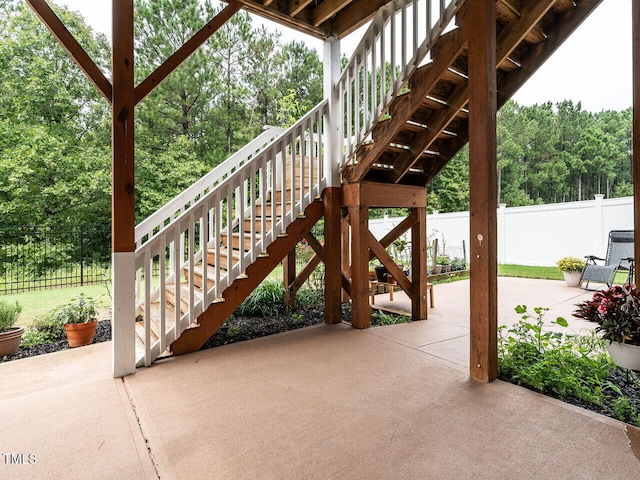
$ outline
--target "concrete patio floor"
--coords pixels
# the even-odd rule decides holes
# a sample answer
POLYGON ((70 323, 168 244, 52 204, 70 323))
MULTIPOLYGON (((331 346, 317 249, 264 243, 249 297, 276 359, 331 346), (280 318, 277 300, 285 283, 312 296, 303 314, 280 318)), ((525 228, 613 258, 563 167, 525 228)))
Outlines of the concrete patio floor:
MULTIPOLYGON (((464 363, 468 333, 468 281, 436 286, 436 305, 427 321, 357 331, 345 325, 322 325, 169 359, 122 380, 110 378, 110 342, 0 365, 0 413, 0 479, 62 478, 153 479, 296 479, 319 478, 350 479, 640 479, 640 464, 628 446, 624 424, 500 381, 486 385, 469 379, 464 363)), ((570 311, 583 293, 554 282, 500 279, 501 323, 516 320, 503 318, 517 303, 553 307, 556 312, 570 311)))

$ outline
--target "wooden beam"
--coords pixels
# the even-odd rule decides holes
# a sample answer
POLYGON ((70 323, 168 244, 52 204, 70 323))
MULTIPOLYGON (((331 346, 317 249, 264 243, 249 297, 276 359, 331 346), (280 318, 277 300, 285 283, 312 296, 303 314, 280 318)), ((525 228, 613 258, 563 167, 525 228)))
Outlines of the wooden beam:
POLYGON ((134 39, 133 0, 120 0, 113 3, 113 33, 112 37, 113 89, 112 122, 112 243, 114 252, 135 252, 135 186, 134 175, 135 171, 134 158, 134 39))
POLYGON ((341 268, 342 261, 341 242, 341 187, 330 187, 323 192, 324 209, 324 253, 325 275, 324 279, 325 315, 325 322, 330 324, 342 322, 341 299, 341 293, 343 280, 341 268))
POLYGON ((367 182, 359 182, 351 184, 345 184, 342 189, 342 206, 350 206, 365 205, 368 207, 386 207, 409 208, 426 207, 426 192, 425 187, 421 186, 418 187, 414 186, 386 184, 367 182))
POLYGON ((390 274, 394 277, 400 287, 411 297, 412 290, 410 282, 404 273, 382 246, 379 242, 367 228, 367 243, 369 247, 380 261, 387 269, 390 274))
POLYGON ((284 296, 284 304, 289 307, 295 308, 295 291, 293 288, 296 278, 296 251, 294 247, 286 257, 282 260, 283 270, 284 296))
MULTIPOLYGON (((394 163, 394 175, 391 181, 398 183, 415 163, 437 138, 468 101, 468 83, 463 83, 458 86, 447 100, 447 106, 437 111, 433 119, 429 119, 429 129, 416 135, 411 144, 411 150, 400 155, 394 163)), ((497 65, 504 61, 522 41, 554 4, 556 0, 546 0, 541 2, 537 0, 527 0, 521 17, 510 28, 504 29, 506 33, 499 38, 496 56, 497 65)), ((420 82, 418 77, 411 83, 416 84, 420 82)))
POLYGON ((339 11, 343 9, 352 0, 324 0, 313 10, 313 25, 317 27, 324 22, 328 20, 333 16, 339 11))
POLYGON ((27 0, 27 1, 36 14, 88 78, 96 87, 102 96, 110 103, 112 102, 112 85, 100 69, 77 41, 50 7, 45 0, 27 0))
POLYGON ((496 115, 497 111, 496 86, 496 0, 477 0, 468 4, 468 20, 475 27, 469 30, 469 145, 469 172, 471 272, 470 285, 470 374, 476 379, 487 382, 493 381, 497 376, 497 207, 496 115))
MULTIPOLYGON (((342 275, 347 279, 351 278, 351 243, 349 219, 348 214, 342 216, 341 225, 341 267, 342 275)), ((349 288, 345 288, 344 281, 343 282, 343 286, 342 303, 349 301, 351 293, 351 284, 347 281, 349 288)), ((344 208, 343 212, 347 210, 344 208)))
POLYGON ((314 255, 307 263, 303 268, 301 272, 297 275, 294 281, 290 286, 290 287, 294 293, 300 289, 304 283, 310 276, 314 269, 321 263, 321 259, 318 255, 314 255))
POLYGON ((268 6, 253 0, 239 0, 243 5, 243 9, 251 13, 253 13, 280 24, 307 34, 319 39, 323 40, 330 34, 325 29, 313 26, 311 15, 305 10, 301 11, 296 17, 292 17, 285 13, 273 8, 278 2, 273 2, 268 6))
MULTIPOLYGON (((634 205, 634 235, 635 239, 634 248, 636 269, 640 266, 640 236, 638 233, 640 226, 640 2, 634 1, 632 4, 632 49, 633 81, 633 163, 634 205)), ((636 270, 636 278, 638 274, 636 270)))
MULTIPOLYGON (((290 17, 294 17, 310 4, 311 4, 313 0, 289 0, 289 7, 288 9, 290 17)), ((267 5, 265 2, 264 4, 266 7, 267 5)))
POLYGON ((135 181, 134 56, 134 0, 113 1, 112 61, 113 82, 112 97, 112 228, 112 310, 113 372, 114 376, 121 376, 135 372, 135 254, 135 181))
POLYGON ((322 262, 325 262, 325 254, 324 247, 315 237, 310 231, 305 237, 309 245, 322 262))
POLYGON ((427 232, 426 218, 427 212, 425 207, 413 209, 412 214, 416 215, 418 221, 411 227, 411 252, 412 254, 411 267, 412 283, 411 281, 412 294, 409 296, 412 300, 412 318, 414 321, 427 319, 428 315, 427 292, 427 232))
POLYGON ((135 103, 136 105, 150 93, 155 88, 170 74, 184 62, 189 56, 215 33, 220 28, 241 8, 242 4, 236 1, 232 1, 215 17, 197 32, 182 46, 167 59, 161 65, 136 87, 135 92, 135 103))
MULTIPOLYGON (((416 209, 412 209, 411 213, 402 221, 397 225, 380 240, 381 247, 386 248, 390 245, 398 238, 414 226, 419 220, 417 217, 416 209)), ((369 260, 372 260, 375 256, 373 252, 370 252, 369 260)))
POLYGON ((363 205, 353 205, 348 207, 352 235, 351 252, 352 263, 351 268, 351 284, 352 312, 352 327, 361 329, 369 327, 371 322, 371 307, 369 303, 368 246, 368 208, 363 205))
POLYGON ((514 95, 517 91, 538 69, 594 10, 603 0, 583 0, 567 11, 553 20, 547 27, 548 37, 545 41, 532 46, 519 59, 521 67, 509 73, 498 85, 498 105, 501 105, 514 95))
POLYGON ((505 28, 504 32, 497 38, 498 48, 496 61, 498 65, 511 54, 516 47, 535 27, 538 23, 557 1, 555 0, 523 0, 520 6, 521 13, 518 22, 509 28, 505 28))
POLYGON ((390 2, 390 0, 355 0, 346 8, 337 14, 331 23, 331 33, 339 39, 341 39, 350 34, 371 19, 380 8, 390 2))

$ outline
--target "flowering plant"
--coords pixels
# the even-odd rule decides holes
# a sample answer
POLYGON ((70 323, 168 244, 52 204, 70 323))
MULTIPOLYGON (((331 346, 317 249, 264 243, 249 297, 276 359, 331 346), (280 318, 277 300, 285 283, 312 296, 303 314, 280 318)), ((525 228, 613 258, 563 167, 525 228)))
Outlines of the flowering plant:
POLYGON ((585 263, 584 261, 576 257, 564 257, 556 262, 559 269, 564 272, 580 272, 583 270, 585 263))
POLYGON ((625 343, 640 346, 640 291, 632 285, 623 287, 614 286, 608 290, 595 292, 592 299, 577 304, 578 309, 573 312, 573 316, 597 323, 596 331, 603 332, 603 338, 612 342, 625 343))

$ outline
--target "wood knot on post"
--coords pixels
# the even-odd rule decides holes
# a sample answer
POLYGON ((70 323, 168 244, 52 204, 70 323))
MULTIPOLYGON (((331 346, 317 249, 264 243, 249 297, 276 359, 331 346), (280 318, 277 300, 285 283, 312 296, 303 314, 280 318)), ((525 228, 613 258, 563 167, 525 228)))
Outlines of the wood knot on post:
POLYGON ((126 108, 122 108, 117 117, 118 119, 118 121, 123 122, 128 118, 128 109, 126 108))
POLYGON ((134 187, 132 183, 131 182, 127 182, 127 183, 125 186, 125 190, 127 194, 132 194, 134 191, 134 187))

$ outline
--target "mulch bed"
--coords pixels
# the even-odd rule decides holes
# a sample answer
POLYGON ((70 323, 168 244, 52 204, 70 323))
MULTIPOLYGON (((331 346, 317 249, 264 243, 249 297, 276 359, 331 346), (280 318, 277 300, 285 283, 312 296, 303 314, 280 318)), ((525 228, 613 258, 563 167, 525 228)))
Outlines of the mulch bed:
MULTIPOLYGON (((268 318, 231 316, 225 323, 203 346, 202 350, 284 332, 317 324, 324 322, 324 311, 322 306, 316 306, 303 311, 298 311, 292 314, 268 318)), ((69 348, 66 338, 55 342, 27 347, 21 346, 17 353, 0 357, 0 363, 6 362, 64 350, 69 348)), ((111 340, 111 325, 109 320, 103 320, 98 323, 93 344, 111 340)), ((350 308, 343 307, 343 319, 350 322, 350 308)))

